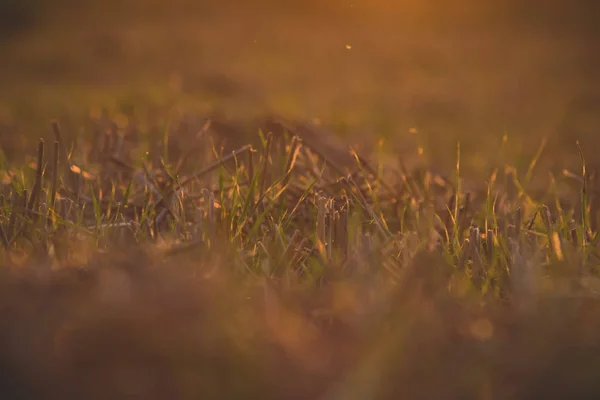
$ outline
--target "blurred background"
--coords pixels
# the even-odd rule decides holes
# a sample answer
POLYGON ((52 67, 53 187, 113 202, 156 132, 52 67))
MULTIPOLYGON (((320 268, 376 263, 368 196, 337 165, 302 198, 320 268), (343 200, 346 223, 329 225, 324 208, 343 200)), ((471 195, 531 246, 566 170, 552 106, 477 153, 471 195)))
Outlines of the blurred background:
POLYGON ((401 152, 412 139, 409 130, 415 128, 428 161, 448 167, 454 163, 456 141, 460 140, 466 159, 475 169, 498 157, 503 135, 509 137, 503 156, 512 156, 516 165, 526 165, 544 137, 549 138, 545 161, 550 164, 578 159, 574 140, 581 140, 593 160, 593 147, 600 142, 600 2, 591 0, 495 1, 457 0, 453 1, 333 0, 326 1, 224 0, 124 0, 86 1, 64 0, 1 0, 0 5, 0 88, 0 122, 6 126, 24 126, 19 132, 28 133, 36 126, 47 126, 47 119, 89 106, 129 102, 142 107, 176 97, 195 104, 217 106, 240 118, 250 115, 273 113, 308 119, 317 117, 347 137, 386 137, 392 150, 401 152))

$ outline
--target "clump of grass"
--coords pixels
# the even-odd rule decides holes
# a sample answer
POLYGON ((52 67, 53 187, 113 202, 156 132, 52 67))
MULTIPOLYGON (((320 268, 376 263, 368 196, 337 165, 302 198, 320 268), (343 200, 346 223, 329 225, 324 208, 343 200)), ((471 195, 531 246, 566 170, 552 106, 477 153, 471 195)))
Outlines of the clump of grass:
MULTIPOLYGON (((31 353, 11 353, 6 362, 24 359, 40 368, 40 375, 51 374, 48 365, 58 365, 54 383, 35 380, 31 388, 62 396, 105 396, 109 387, 120 395, 132 391, 146 398, 259 395, 271 388, 274 399, 293 392, 296 398, 390 398, 402 393, 409 397, 484 396, 486 392, 509 396, 543 392, 523 365, 544 370, 538 355, 560 353, 560 338, 584 338, 597 344, 581 320, 572 320, 573 333, 558 329, 532 349, 526 344, 561 316, 591 310, 586 322, 596 321, 599 254, 594 182, 587 174, 581 148, 582 173, 552 177, 548 192, 532 193, 529 188, 535 159, 521 181, 519 172, 504 165, 493 171, 487 184, 467 185, 460 173, 460 149, 453 179, 424 170, 411 172, 401 165, 397 170, 350 150, 346 159, 321 148, 305 130, 318 128, 279 119, 270 120, 260 142, 225 153, 215 145, 206 149, 209 124, 187 144, 188 149, 171 160, 167 151, 136 158, 145 135, 131 124, 121 129, 104 121, 107 130, 95 141, 95 161, 84 165, 73 157, 57 123, 51 124, 55 142, 48 161, 44 140, 39 142, 36 161, 25 169, 5 168, 0 214, 0 237, 3 247, 1 302, 22 301, 24 306, 9 306, 1 317, 15 333, 35 322, 25 303, 41 309, 45 302, 53 314, 40 332, 27 332, 18 345, 27 347, 37 339, 63 341, 67 360, 54 357, 55 345, 42 345, 31 353), (559 196, 555 187, 571 179, 580 183, 580 189, 559 196), (507 190, 497 179, 503 168, 515 190, 507 190), (24 298, 20 278, 34 287, 32 299, 24 298), (149 388, 156 374, 160 375, 161 388, 152 394, 149 388), (118 366, 126 378, 119 384, 110 367, 118 366), (156 363, 140 364, 148 355, 158 357, 156 363), (523 372, 511 385, 502 380, 523 372), (452 372, 458 369, 470 377, 461 379, 452 372), (115 355, 124 350, 125 362, 115 355), (257 371, 274 375, 263 379, 257 371), (100 361, 99 371, 89 366, 100 361), (174 324, 172 333, 163 324, 174 324)), ((29 373, 20 371, 21 379, 33 379, 29 373)))

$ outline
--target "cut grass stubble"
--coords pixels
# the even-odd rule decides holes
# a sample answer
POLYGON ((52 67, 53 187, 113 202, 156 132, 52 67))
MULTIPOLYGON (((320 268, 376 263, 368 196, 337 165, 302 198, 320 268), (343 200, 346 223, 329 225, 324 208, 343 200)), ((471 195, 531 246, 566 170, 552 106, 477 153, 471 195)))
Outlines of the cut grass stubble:
MULTIPOLYGON (((203 335, 217 335, 225 344, 218 357, 251 353, 257 369, 273 348, 258 356, 250 350, 264 339, 282 348, 290 365, 272 368, 281 374, 300 374, 280 391, 297 394, 297 398, 348 398, 355 390, 363 398, 397 398, 396 393, 417 386, 432 393, 433 398, 455 391, 472 395, 491 385, 496 393, 513 394, 501 377, 514 375, 515 368, 525 371, 540 358, 528 341, 556 318, 572 317, 559 304, 555 315, 539 305, 558 300, 563 304, 595 304, 600 287, 595 176, 588 174, 581 147, 582 174, 567 172, 552 179, 547 191, 538 194, 529 189, 535 159, 521 181, 517 170, 505 165, 493 170, 486 185, 469 185, 461 174, 459 145, 454 179, 423 170, 409 171, 400 160, 397 170, 348 148, 349 164, 335 159, 288 121, 259 135, 257 148, 247 145, 227 154, 214 146, 206 150, 209 122, 176 161, 152 153, 138 161, 127 153, 119 130, 108 130, 95 163, 78 164, 68 152, 58 123, 51 124, 55 140, 49 161, 44 141, 39 142, 36 162, 24 169, 4 168, 5 182, 0 199, 0 238, 4 255, 0 282, 10 294, 13 276, 26 278, 31 285, 59 285, 58 292, 80 293, 78 287, 98 280, 96 291, 72 295, 79 307, 66 307, 73 314, 83 303, 86 317, 57 317, 57 335, 63 337, 64 323, 92 324, 91 333, 70 334, 67 344, 77 340, 108 341, 118 332, 97 339, 95 329, 109 324, 98 310, 112 315, 121 308, 132 314, 118 321, 126 336, 142 320, 159 326, 133 335, 140 344, 155 333, 162 340, 149 352, 172 351, 163 340, 180 332, 163 333, 162 314, 209 305, 203 335), (458 365, 479 371, 483 378, 467 390, 446 378, 458 365), (139 310, 124 287, 151 293, 139 310), (178 289, 148 309, 147 302, 170 288, 169 281, 178 289), (418 374, 440 381, 438 385, 419 386, 418 374), (125 285, 120 265, 126 265, 133 281, 125 285), (557 187, 575 182, 578 188, 566 194, 557 187), (524 352, 532 356, 526 363, 515 354, 524 352), (301 382, 320 382, 315 388, 301 382), (520 336, 502 332, 516 329, 520 336), (207 160, 197 154, 213 154, 207 160), (411 350, 427 348, 425 354, 411 350)), ((90 358, 107 361, 111 371, 120 363, 90 350, 90 358)), ((46 307, 66 310, 59 297, 51 297, 46 307)), ((222 389, 194 388, 190 393, 224 393, 222 389)), ((87 362, 72 369, 69 376, 79 377, 87 362)), ((194 326, 197 314, 175 322, 194 326)), ((196 348, 181 329, 187 352, 196 348)), ((19 334, 37 344, 38 336, 29 331, 19 334)), ((569 335, 554 330, 552 340, 561 341, 569 335)), ((76 378, 60 385, 61 389, 78 386, 76 378)), ((11 299, 7 311, 22 304, 11 299)), ((587 320, 573 324, 593 323, 591 313, 587 320)), ((243 367, 235 379, 247 376, 243 367)), ((198 361, 208 353, 199 349, 198 361)), ((256 378, 248 387, 262 385, 256 378)))
MULTIPOLYGON (((72 162, 57 123, 51 124, 55 139, 49 172, 46 167, 44 140, 39 142, 34 181, 30 190, 23 189, 29 184, 13 171, 4 171, 12 182, 4 188, 0 233, 7 265, 16 264, 17 253, 26 259, 34 255, 37 262, 51 267, 70 263, 68 254, 76 252, 75 246, 64 248, 66 237, 93 241, 97 250, 128 238, 128 244, 167 243, 165 256, 197 251, 210 251, 218 240, 235 250, 234 268, 259 276, 316 283, 357 273, 356 265, 368 263, 368 267, 357 269, 387 276, 391 284, 399 284, 419 252, 438 252, 448 263, 450 282, 469 282, 475 292, 507 300, 518 292, 515 288, 525 285, 528 291, 534 290, 534 282, 549 278, 550 265, 577 260, 577 273, 568 277, 574 281, 595 279, 598 262, 597 233, 589 228, 596 217, 590 207, 588 181, 582 149, 578 146, 582 164, 582 176, 574 175, 581 183, 579 202, 570 210, 563 209, 560 198, 552 208, 534 199, 525 191, 543 147, 531 163, 522 185, 516 171, 507 167, 507 173, 517 190, 513 198, 497 181, 497 168, 492 174, 485 191, 463 193, 461 189, 460 150, 458 145, 454 185, 445 177, 408 172, 404 166, 394 172, 397 181, 383 181, 381 162, 376 169, 353 150, 349 153, 355 161, 355 165, 340 165, 323 155, 316 143, 311 143, 294 131, 294 124, 286 120, 279 131, 262 135, 262 149, 245 146, 226 155, 213 148, 216 159, 198 170, 183 174, 184 159, 190 159, 190 152, 182 154, 172 171, 169 161, 160 156, 159 168, 153 169, 144 161, 128 160, 122 147, 124 140, 111 140, 113 147, 103 145, 100 166, 85 168, 72 162), (98 170, 96 177, 85 170, 98 170), (211 185, 215 171, 218 183, 211 185), (580 219, 573 213, 580 209, 580 219)), ((190 143, 190 151, 199 151, 198 143, 190 143)), ((209 131, 208 123, 196 140, 209 131)))

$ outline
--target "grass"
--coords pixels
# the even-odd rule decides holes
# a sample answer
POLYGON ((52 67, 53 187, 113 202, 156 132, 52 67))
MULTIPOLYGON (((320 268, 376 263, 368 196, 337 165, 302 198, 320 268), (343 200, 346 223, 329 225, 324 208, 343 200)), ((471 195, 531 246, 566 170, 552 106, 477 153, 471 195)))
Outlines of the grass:
POLYGON ((242 397, 343 399, 426 398, 534 398, 551 395, 591 396, 599 392, 596 368, 600 250, 595 176, 588 168, 580 146, 581 171, 549 176, 544 191, 532 183, 544 145, 524 171, 509 165, 496 165, 485 182, 468 182, 461 170, 462 147, 457 146, 455 170, 445 176, 429 170, 387 165, 383 159, 325 146, 323 127, 273 117, 258 122, 248 144, 226 153, 208 118, 193 122, 175 118, 166 126, 147 119, 117 117, 104 113, 90 118, 76 141, 69 141, 58 122, 50 124, 51 140, 41 140, 27 165, 5 160, 0 208, 0 235, 3 256, 0 271, 0 318, 2 325, 0 367, 10 375, 0 380, 0 389, 10 398, 238 398, 242 397))
POLYGON ((552 25, 553 15, 538 15, 537 22, 509 6, 454 6, 442 12, 430 5, 364 4, 308 4, 280 7, 266 3, 216 5, 208 2, 196 11, 177 0, 167 5, 128 2, 115 15, 113 4, 93 2, 80 8, 56 2, 31 27, 0 40, 6 62, 0 66, 4 80, 0 97, 0 371, 0 397, 12 399, 201 398, 346 399, 431 398, 598 398, 598 186, 594 150, 598 113, 588 45, 594 41, 579 13, 560 9, 561 28, 552 25), (308 124, 316 114, 323 124, 308 124), (227 110, 227 119, 214 110, 227 110))

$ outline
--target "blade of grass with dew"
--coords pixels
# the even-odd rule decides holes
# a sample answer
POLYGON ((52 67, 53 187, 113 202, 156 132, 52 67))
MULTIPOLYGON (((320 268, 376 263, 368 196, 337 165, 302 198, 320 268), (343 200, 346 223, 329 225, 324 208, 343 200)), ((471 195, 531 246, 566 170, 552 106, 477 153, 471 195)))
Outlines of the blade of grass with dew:
POLYGON ((524 183, 527 187, 529 185, 533 176, 533 173, 536 166, 547 144, 547 138, 543 137, 539 147, 536 153, 532 159, 530 163, 527 171, 524 178, 524 183))
MULTIPOLYGON (((453 235, 452 243, 453 241, 453 246, 457 246, 458 236, 458 231, 459 207, 461 190, 460 161, 461 156, 460 151, 460 142, 457 143, 456 153, 457 154, 455 171, 456 187, 454 203, 453 218, 453 230, 452 237, 453 235)), ((457 250, 455 247, 455 251, 457 250)))
MULTIPOLYGON (((581 247, 583 251, 583 255, 586 259, 587 257, 588 228, 589 224, 588 217, 588 192, 587 181, 586 162, 584 153, 578 140, 576 143, 580 159, 582 166, 582 185, 580 194, 581 208, 581 231, 582 229, 581 238, 581 247)), ((584 258, 584 263, 587 261, 584 258)))
MULTIPOLYGON (((380 210, 380 206, 377 194, 369 181, 369 175, 364 166, 359 156, 353 148, 351 152, 358 166, 360 171, 364 178, 371 197, 373 201, 374 210, 380 210)), ((375 177, 376 181, 379 178, 375 177)))

